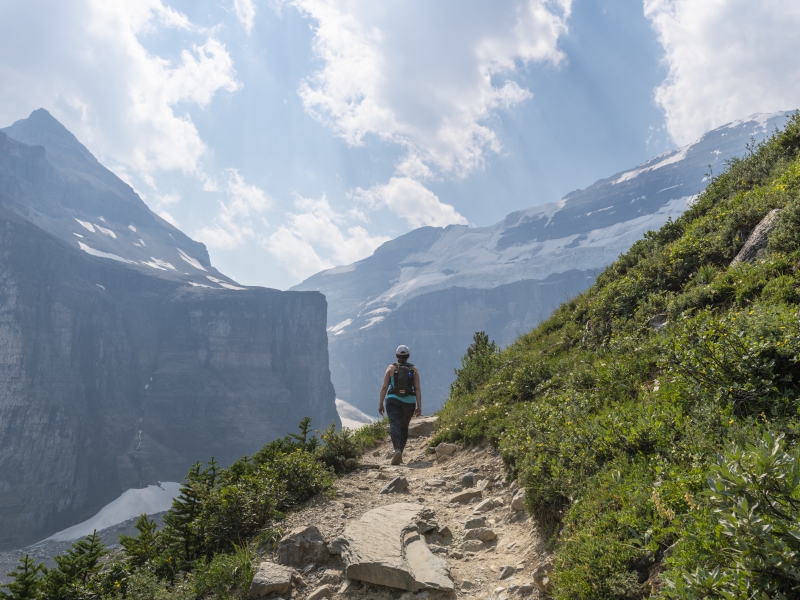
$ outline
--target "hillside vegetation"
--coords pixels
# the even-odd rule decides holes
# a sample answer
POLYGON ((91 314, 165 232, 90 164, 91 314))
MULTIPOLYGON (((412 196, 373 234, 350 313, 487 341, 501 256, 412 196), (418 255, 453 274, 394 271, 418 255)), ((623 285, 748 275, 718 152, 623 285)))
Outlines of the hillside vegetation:
POLYGON ((510 474, 526 488, 528 509, 550 540, 556 556, 553 574, 555 598, 783 598, 800 597, 800 456, 798 452, 800 393, 800 118, 796 113, 785 129, 727 165, 682 217, 647 235, 601 274, 591 289, 561 306, 550 318, 502 352, 480 333, 464 358, 442 413, 437 439, 473 443, 487 438, 499 446, 510 474), (782 209, 765 253, 751 262, 729 266, 757 224, 775 208, 782 209))
POLYGON ((311 430, 311 418, 305 418, 300 422, 299 431, 269 443, 251 457, 243 457, 224 470, 212 460, 205 468, 199 462, 191 468, 172 507, 163 517, 164 528, 143 514, 136 523, 137 536, 120 536, 121 551, 107 552, 96 533, 76 543, 63 554, 55 558, 57 566, 49 570, 26 554, 13 572, 6 592, 0 591, 0 600, 85 600, 105 598, 138 600, 195 599, 207 598, 226 599, 245 598, 254 575, 257 556, 271 549, 283 533, 281 527, 286 514, 332 494, 336 476, 354 468, 354 461, 369 447, 386 436, 384 420, 365 426, 353 433, 348 430, 337 431, 333 424, 318 436, 311 430))

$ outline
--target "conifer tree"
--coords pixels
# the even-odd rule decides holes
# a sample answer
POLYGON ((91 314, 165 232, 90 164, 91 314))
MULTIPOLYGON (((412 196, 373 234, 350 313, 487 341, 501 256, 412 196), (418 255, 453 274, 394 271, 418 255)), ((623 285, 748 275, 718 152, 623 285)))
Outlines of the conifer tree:
POLYGON ((146 514, 142 514, 137 520, 135 526, 139 533, 134 537, 126 535, 121 535, 119 539, 124 549, 130 566, 136 568, 144 566, 147 562, 155 559, 158 555, 159 546, 157 529, 158 525, 156 521, 149 519, 146 514))
POLYGON ((207 495, 207 491, 214 488, 219 472, 217 461, 212 457, 208 468, 202 469, 200 462, 196 463, 191 467, 184 483, 181 487, 179 496, 173 500, 172 508, 163 516, 166 526, 164 534, 173 546, 179 546, 181 557, 184 563, 183 568, 187 568, 191 562, 202 555, 205 542, 204 537, 204 525, 199 518, 202 511, 202 500, 207 495))
POLYGON ((64 554, 55 557, 57 568, 48 570, 44 580, 45 596, 50 600, 66 600, 85 596, 91 580, 101 569, 100 559, 107 553, 99 535, 94 531, 91 535, 74 543, 64 554))
POLYGON ((7 600, 33 600, 37 598, 42 585, 42 581, 39 574, 46 569, 42 563, 36 564, 33 558, 26 554, 19 562, 20 564, 13 570, 8 575, 12 578, 11 582, 1 587, 6 587, 9 591, 8 593, 0 591, 0 599, 7 600))

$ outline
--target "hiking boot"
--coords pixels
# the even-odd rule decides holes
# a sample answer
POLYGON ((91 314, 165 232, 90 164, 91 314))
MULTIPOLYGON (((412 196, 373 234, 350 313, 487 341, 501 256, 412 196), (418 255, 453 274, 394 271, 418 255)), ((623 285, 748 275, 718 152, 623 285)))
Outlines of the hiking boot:
POLYGON ((401 450, 395 450, 394 454, 391 461, 391 465, 397 465, 401 464, 403 451, 401 450))

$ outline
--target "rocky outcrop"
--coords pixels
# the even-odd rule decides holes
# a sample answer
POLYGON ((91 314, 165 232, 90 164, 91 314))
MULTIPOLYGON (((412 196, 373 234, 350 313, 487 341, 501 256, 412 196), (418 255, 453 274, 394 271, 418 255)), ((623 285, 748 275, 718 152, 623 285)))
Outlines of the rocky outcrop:
POLYGON ((367 512, 356 522, 346 527, 341 537, 333 542, 332 549, 339 552, 345 567, 345 578, 412 591, 430 589, 453 591, 454 587, 446 560, 433 554, 421 534, 432 528, 432 511, 419 504, 409 503, 397 503, 374 509, 367 512))
POLYGON ((781 209, 776 208, 770 211, 755 228, 748 237, 744 245, 735 258, 731 261, 730 266, 734 266, 741 263, 750 261, 756 258, 766 249, 768 241, 768 237, 777 224, 781 209))
POLYGON ((70 163, 68 153, 74 150, 74 138, 65 140, 59 169, 48 161, 49 149, 21 144, 0 133, 0 547, 19 547, 87 519, 126 490, 164 481, 182 481, 191 463, 215 459, 223 466, 293 429, 302 418, 310 415, 320 427, 338 420, 328 366, 325 298, 320 294, 241 287, 213 271, 203 247, 154 217, 128 187, 99 165, 88 152, 70 163), (87 243, 90 224, 97 237, 122 245, 124 238, 112 229, 128 217, 146 244, 170 250, 187 269, 179 271, 152 261, 159 269, 136 262, 140 247, 128 256, 92 254, 75 243, 87 243), (96 211, 92 225, 80 211, 96 211), (75 236, 66 223, 86 233, 75 236), (180 257, 182 253, 197 264, 191 265, 180 257))
POLYGON ((294 573, 292 569, 270 562, 265 561, 260 564, 253 578, 249 591, 249 597, 254 600, 266 597, 272 593, 284 594, 290 590, 294 573))
POLYGON ((294 528, 279 541, 277 549, 277 562, 283 565, 303 567, 311 563, 325 563, 329 557, 328 546, 318 529, 314 526, 294 528))

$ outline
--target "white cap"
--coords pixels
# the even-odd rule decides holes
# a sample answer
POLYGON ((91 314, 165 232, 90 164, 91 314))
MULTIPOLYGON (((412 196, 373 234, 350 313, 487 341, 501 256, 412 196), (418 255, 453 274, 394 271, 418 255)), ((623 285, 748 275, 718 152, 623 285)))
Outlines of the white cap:
POLYGON ((409 348, 405 345, 399 345, 396 351, 396 356, 408 356, 410 355, 409 348))

